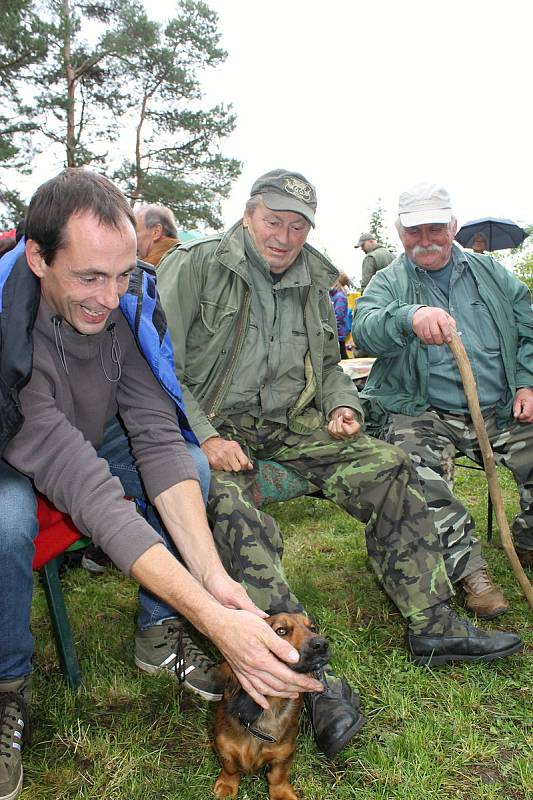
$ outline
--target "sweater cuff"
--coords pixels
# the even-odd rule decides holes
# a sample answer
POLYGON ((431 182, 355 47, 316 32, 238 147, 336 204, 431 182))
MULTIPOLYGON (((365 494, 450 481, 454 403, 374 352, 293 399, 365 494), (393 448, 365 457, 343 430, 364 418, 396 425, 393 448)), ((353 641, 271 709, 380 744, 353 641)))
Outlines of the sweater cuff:
POLYGON ((196 468, 192 457, 188 452, 184 452, 181 456, 179 461, 176 459, 162 461, 158 463, 157 468, 151 468, 145 476, 146 469, 142 474, 143 480, 145 485, 146 493, 151 502, 163 492, 178 483, 188 480, 199 480, 196 468))
POLYGON ((121 513, 122 525, 112 536, 106 536, 105 544, 96 530, 92 538, 95 544, 99 546, 104 545, 105 552, 111 559, 117 568, 129 576, 132 564, 147 550, 155 544, 165 544, 163 539, 158 533, 137 511, 135 502, 123 500, 122 502, 124 507, 121 513))

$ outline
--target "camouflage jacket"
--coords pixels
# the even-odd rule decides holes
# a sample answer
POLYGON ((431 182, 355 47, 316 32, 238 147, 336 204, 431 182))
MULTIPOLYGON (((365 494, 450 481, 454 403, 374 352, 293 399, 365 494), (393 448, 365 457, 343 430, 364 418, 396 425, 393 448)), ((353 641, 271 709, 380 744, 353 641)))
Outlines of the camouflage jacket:
MULTIPOLYGON (((251 298, 251 289, 245 253, 242 222, 240 221, 224 234, 194 241, 170 250, 158 266, 158 287, 166 314, 173 344, 176 370, 184 392, 188 419, 200 443, 218 434, 212 423, 222 405, 248 328, 251 298)), ((353 383, 338 365, 339 354, 335 316, 329 298, 329 288, 339 273, 329 261, 307 243, 305 249, 311 281, 304 309, 304 317, 310 349, 306 358, 306 387, 293 409, 288 409, 288 425, 296 432, 305 432, 322 424, 332 410, 340 406, 352 407, 362 419, 362 409, 353 383)))

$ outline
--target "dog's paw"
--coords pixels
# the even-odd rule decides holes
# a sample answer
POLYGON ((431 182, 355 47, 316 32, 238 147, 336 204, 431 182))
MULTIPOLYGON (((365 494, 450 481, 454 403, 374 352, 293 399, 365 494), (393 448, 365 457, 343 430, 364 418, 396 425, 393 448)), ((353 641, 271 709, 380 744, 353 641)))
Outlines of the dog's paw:
POLYGON ((221 774, 215 783, 213 790, 215 797, 219 800, 223 800, 223 798, 233 797, 237 796, 240 781, 239 776, 235 776, 223 775, 221 774))
POLYGON ((243 723, 250 723, 255 722, 264 710, 241 688, 231 699, 228 704, 228 711, 231 716, 243 723))
POLYGON ((269 791, 269 800, 298 800, 298 796, 290 784, 286 784, 282 786, 270 786, 269 791))

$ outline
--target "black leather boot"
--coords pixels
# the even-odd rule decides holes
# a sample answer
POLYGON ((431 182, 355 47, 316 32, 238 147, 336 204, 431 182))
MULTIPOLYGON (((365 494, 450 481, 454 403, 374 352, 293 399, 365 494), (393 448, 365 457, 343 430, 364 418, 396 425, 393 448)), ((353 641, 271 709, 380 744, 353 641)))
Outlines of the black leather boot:
POLYGON ((359 709, 360 702, 359 697, 350 687, 345 680, 337 676, 328 669, 326 673, 323 669, 313 674, 325 687, 324 692, 309 692, 304 695, 304 703, 312 725, 318 749, 322 751, 328 758, 332 758, 340 752, 361 729, 366 721, 359 709))
POLYGON ((478 629, 470 623, 462 620, 465 631, 463 635, 418 635, 408 631, 408 646, 414 663, 423 666, 436 666, 456 662, 479 661, 487 662, 508 656, 518 652, 523 648, 522 642, 516 634, 498 631, 488 632, 478 629))

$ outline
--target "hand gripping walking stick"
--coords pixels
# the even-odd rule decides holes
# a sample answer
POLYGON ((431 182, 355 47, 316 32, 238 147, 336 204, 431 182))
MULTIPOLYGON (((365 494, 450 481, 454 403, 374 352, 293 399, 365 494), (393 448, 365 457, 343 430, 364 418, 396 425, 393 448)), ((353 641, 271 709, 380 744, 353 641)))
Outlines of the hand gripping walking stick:
POLYGON ((480 448, 490 494, 500 532, 501 542, 511 564, 514 573, 530 606, 533 608, 533 589, 524 571, 516 553, 504 509, 502 494, 498 480, 493 452, 486 430, 479 403, 475 381, 469 360, 459 335, 454 331, 449 346, 459 369, 470 413, 480 448))

